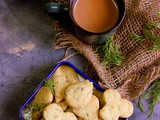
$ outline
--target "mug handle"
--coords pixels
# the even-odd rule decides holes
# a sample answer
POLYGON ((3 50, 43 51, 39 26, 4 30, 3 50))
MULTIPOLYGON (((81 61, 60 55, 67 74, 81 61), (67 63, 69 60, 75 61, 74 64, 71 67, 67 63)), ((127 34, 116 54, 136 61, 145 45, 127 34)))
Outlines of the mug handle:
POLYGON ((65 15, 70 16, 68 15, 69 13, 69 4, 60 3, 56 3, 53 2, 45 4, 44 9, 44 13, 51 17, 53 19, 58 20, 64 18, 64 16, 67 16, 65 15))

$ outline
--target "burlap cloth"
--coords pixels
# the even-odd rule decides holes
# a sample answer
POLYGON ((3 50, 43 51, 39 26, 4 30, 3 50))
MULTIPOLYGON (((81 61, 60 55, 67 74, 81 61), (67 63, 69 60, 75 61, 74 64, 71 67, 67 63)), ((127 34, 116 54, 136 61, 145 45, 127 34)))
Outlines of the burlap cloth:
MULTIPOLYGON (((114 42, 121 45, 121 51, 125 59, 120 66, 103 66, 101 63, 101 56, 95 52, 95 47, 92 45, 86 45, 83 41, 87 39, 89 40, 94 39, 101 37, 102 36, 91 36, 81 31, 72 25, 72 24, 54 21, 54 28, 57 32, 53 46, 56 49, 65 48, 69 48, 67 49, 73 48, 83 55, 88 60, 92 67, 89 75, 92 75, 91 77, 95 77, 94 75, 98 75, 97 80, 100 85, 105 89, 109 88, 116 89, 119 91, 123 98, 128 98, 126 99, 132 100, 138 97, 156 78, 160 77, 160 50, 154 51, 150 51, 153 43, 149 41, 146 41, 140 44, 133 41, 129 35, 131 33, 135 33, 141 36, 142 32, 142 28, 145 23, 150 20, 156 20, 159 24, 160 22, 159 16, 157 15, 157 11, 160 11, 160 0, 125 0, 126 10, 126 15, 124 20, 122 24, 118 30, 117 30, 114 38, 114 42), (93 73, 96 72, 96 74, 93 73)), ((65 2, 69 0, 52 0, 50 1, 65 2)), ((160 33, 160 29, 154 30, 158 36, 160 33)))

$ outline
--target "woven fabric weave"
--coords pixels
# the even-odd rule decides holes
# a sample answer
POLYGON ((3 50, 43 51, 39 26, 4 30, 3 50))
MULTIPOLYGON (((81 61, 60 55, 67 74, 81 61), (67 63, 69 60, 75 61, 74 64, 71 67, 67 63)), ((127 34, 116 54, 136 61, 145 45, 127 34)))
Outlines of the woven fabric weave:
MULTIPOLYGON (((129 34, 134 33, 141 35, 143 27, 145 23, 152 20, 156 21, 160 24, 160 20, 157 12, 160 11, 160 0, 125 0, 126 11, 126 15, 124 20, 119 29, 115 32, 114 42, 121 45, 121 51, 125 59, 120 66, 104 66, 101 64, 102 60, 102 55, 95 53, 95 46, 91 45, 88 45, 83 42, 86 40, 98 39, 102 36, 95 35, 91 35, 87 34, 71 24, 63 23, 56 21, 54 23, 54 27, 57 33, 55 41, 52 43, 55 49, 65 48, 69 48, 73 47, 75 49, 80 53, 85 56, 85 57, 89 62, 94 69, 98 78, 98 83, 105 89, 109 88, 116 89, 119 91, 123 98, 128 98, 126 99, 132 100, 138 97, 156 78, 160 77, 160 50, 155 51, 151 51, 153 43, 150 41, 144 41, 143 43, 139 44, 132 40, 129 34)), ((69 0, 50 0, 56 2, 69 2, 69 0)), ((154 34, 159 35, 160 33, 160 29, 156 29, 154 34)))

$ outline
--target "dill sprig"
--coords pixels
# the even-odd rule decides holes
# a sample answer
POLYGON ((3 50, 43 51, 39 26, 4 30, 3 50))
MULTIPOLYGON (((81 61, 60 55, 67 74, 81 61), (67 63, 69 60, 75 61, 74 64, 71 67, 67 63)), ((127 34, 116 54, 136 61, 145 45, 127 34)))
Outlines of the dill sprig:
POLYGON ((31 104, 32 110, 32 112, 37 112, 44 108, 46 108, 44 107, 48 104, 44 103, 33 103, 31 104))
POLYGON ((155 80, 153 84, 150 86, 148 90, 141 95, 138 99, 138 105, 141 111, 146 113, 148 114, 148 118, 150 118, 154 113, 154 108, 156 104, 156 103, 160 102, 160 77, 159 79, 155 80), (145 111, 143 106, 142 99, 147 99, 149 103, 148 111, 145 111))
POLYGON ((23 113, 27 115, 25 119, 26 120, 30 120, 33 112, 38 112, 42 110, 44 108, 46 108, 44 107, 48 104, 44 103, 31 103, 26 106, 27 108, 27 110, 23 113))
POLYGON ((54 91, 55 86, 53 82, 54 81, 48 80, 46 81, 45 82, 45 86, 51 89, 52 91, 53 93, 54 91))
POLYGON ((108 41, 104 44, 99 45, 96 49, 96 52, 98 52, 102 54, 103 58, 102 64, 105 65, 115 65, 120 66, 124 58, 121 53, 120 50, 120 46, 119 44, 115 44, 113 39, 114 37, 114 35, 112 35, 108 41))
MULTIPOLYGON (((142 35, 138 35, 134 33, 130 34, 130 35, 136 42, 141 43, 144 41, 148 40, 153 41, 153 51, 160 50, 160 35, 155 35, 154 30, 154 29, 158 29, 159 31, 160 27, 160 24, 156 21, 149 21, 145 24, 145 28, 143 30, 143 34, 142 35)), ((157 12, 158 15, 160 15, 160 12, 157 12)))

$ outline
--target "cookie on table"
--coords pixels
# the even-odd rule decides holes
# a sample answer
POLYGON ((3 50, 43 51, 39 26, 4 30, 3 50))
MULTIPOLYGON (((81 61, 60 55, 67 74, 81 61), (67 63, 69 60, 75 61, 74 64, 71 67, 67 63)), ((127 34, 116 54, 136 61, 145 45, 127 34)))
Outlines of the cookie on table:
POLYGON ((73 111, 76 115, 85 120, 98 120, 98 115, 99 105, 99 101, 97 97, 93 95, 92 96, 92 97, 88 103, 84 108, 80 109, 73 109, 73 111))
POLYGON ((54 103, 51 104, 46 107, 45 108, 43 111, 43 118, 46 120, 62 120, 63 110, 58 104, 54 103))
POLYGON ((103 98, 105 102, 105 105, 99 112, 100 119, 101 118, 104 120, 117 120, 120 118, 118 117, 126 118, 130 117, 132 115, 133 111, 133 107, 132 103, 128 100, 126 99, 122 99, 120 95, 117 90, 110 89, 106 90, 103 94, 103 98))
POLYGON ((68 87, 65 93, 65 98, 66 102, 71 108, 75 109, 79 109, 83 108, 87 105, 91 98, 93 93, 93 85, 90 81, 86 80, 85 81, 79 82, 75 84, 68 87))
POLYGON ((76 116, 72 113, 70 112, 64 112, 62 116, 61 120, 77 120, 76 116))
POLYGON ((33 109, 32 116, 32 120, 36 120, 40 118, 42 114, 42 112, 45 106, 53 101, 54 95, 53 97, 52 90, 47 87, 42 87, 37 93, 34 98, 33 103, 33 109))

